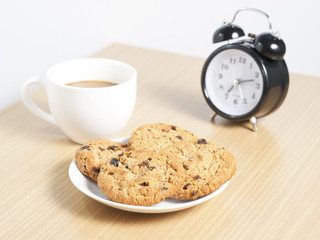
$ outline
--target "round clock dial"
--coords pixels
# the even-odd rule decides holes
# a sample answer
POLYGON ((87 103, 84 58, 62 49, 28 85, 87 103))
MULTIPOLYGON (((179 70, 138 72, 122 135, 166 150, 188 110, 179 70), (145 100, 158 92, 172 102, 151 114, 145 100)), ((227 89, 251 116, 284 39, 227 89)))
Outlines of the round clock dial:
POLYGON ((221 111, 229 115, 238 116, 244 115, 250 113, 258 104, 262 96, 264 86, 262 73, 257 63, 252 56, 245 52, 237 49, 227 49, 216 54, 211 61, 208 66, 205 77, 206 93, 215 107, 221 111))

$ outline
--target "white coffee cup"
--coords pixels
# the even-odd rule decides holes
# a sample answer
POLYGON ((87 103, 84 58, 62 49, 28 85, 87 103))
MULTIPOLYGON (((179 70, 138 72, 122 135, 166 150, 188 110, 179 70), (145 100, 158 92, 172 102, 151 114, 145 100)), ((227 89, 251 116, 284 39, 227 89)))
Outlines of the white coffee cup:
POLYGON ((47 72, 45 77, 32 77, 25 82, 21 90, 22 99, 25 105, 32 113, 45 120, 60 127, 65 134, 73 141, 82 144, 90 140, 97 139, 109 139, 113 137, 123 129, 129 120, 133 112, 136 98, 137 74, 135 69, 131 66, 125 63, 114 60, 99 58, 85 58, 67 61, 57 64, 51 67, 47 72), (39 108, 32 100, 29 94, 29 88, 36 83, 46 88, 51 115, 39 108), (116 83, 116 85, 105 87, 93 88, 73 87, 65 84, 84 80, 105 81, 116 83))

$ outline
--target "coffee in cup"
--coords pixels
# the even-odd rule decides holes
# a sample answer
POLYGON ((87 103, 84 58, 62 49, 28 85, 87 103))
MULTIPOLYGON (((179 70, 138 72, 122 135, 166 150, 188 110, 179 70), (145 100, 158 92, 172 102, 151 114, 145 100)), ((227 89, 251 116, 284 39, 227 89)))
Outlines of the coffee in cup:
POLYGON ((111 82, 107 81, 91 80, 82 80, 84 81, 80 81, 68 83, 65 85, 75 87, 92 88, 107 87, 112 86, 118 84, 116 83, 111 82))

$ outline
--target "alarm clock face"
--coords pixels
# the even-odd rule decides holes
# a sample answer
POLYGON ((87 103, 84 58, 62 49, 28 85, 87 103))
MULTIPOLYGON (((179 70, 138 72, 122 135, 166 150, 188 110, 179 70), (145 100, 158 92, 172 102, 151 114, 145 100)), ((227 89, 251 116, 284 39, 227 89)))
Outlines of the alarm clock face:
POLYGON ((229 115, 229 117, 235 117, 248 114, 256 108, 262 98, 264 85, 262 73, 259 66, 253 57, 244 51, 230 48, 219 52, 213 56, 207 67, 205 77, 204 75, 203 83, 205 87, 205 94, 207 98, 215 108, 224 114, 229 115))

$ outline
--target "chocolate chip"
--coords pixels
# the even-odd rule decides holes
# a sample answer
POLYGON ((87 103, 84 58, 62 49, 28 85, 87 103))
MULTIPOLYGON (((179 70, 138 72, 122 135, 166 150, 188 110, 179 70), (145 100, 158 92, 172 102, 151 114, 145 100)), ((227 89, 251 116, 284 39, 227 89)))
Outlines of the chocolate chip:
POLYGON ((124 153, 122 153, 118 155, 120 157, 124 155, 124 153))
POLYGON ((98 173, 100 172, 100 168, 94 168, 93 166, 92 171, 98 173))
POLYGON ((192 184, 188 183, 183 187, 183 190, 187 190, 188 188, 188 187, 192 184))
POLYGON ((163 187, 163 190, 168 190, 168 188, 167 187, 163 187))
POLYGON ((149 186, 149 184, 145 182, 143 182, 139 185, 144 186, 149 186))
POLYGON ((189 170, 189 167, 187 165, 183 165, 183 166, 185 170, 189 170))
POLYGON ((129 170, 130 170, 129 166, 127 165, 124 167, 129 170))
POLYGON ((208 183, 204 184, 208 186, 209 185, 210 185, 209 181, 208 183))
POLYGON ((84 145, 86 146, 82 146, 80 149, 82 150, 91 148, 90 147, 89 145, 84 145))
POLYGON ((119 146, 111 145, 113 146, 109 146, 108 149, 109 150, 113 150, 114 152, 116 148, 119 148, 119 146))
POLYGON ((196 180, 200 179, 202 178, 198 175, 197 175, 193 178, 196 180))
POLYGON ((171 126, 171 129, 176 131, 176 126, 171 126))
POLYGON ((102 151, 105 151, 105 149, 101 147, 97 147, 102 151))
POLYGON ((149 161, 147 160, 146 160, 141 163, 137 165, 140 167, 144 166, 149 167, 149 161))
POLYGON ((154 166, 152 167, 147 168, 151 171, 152 171, 157 168, 154 166))
POLYGON ((203 139, 199 139, 197 142, 197 144, 207 144, 207 141, 206 140, 202 138, 203 139))
POLYGON ((176 139, 182 140, 182 137, 179 135, 175 137, 178 138, 176 139))
POLYGON ((119 160, 117 158, 113 158, 110 162, 110 164, 114 165, 116 167, 120 166, 119 165, 119 160))
POLYGON ((191 195, 192 193, 192 196, 196 196, 198 192, 199 191, 192 191, 191 195))

